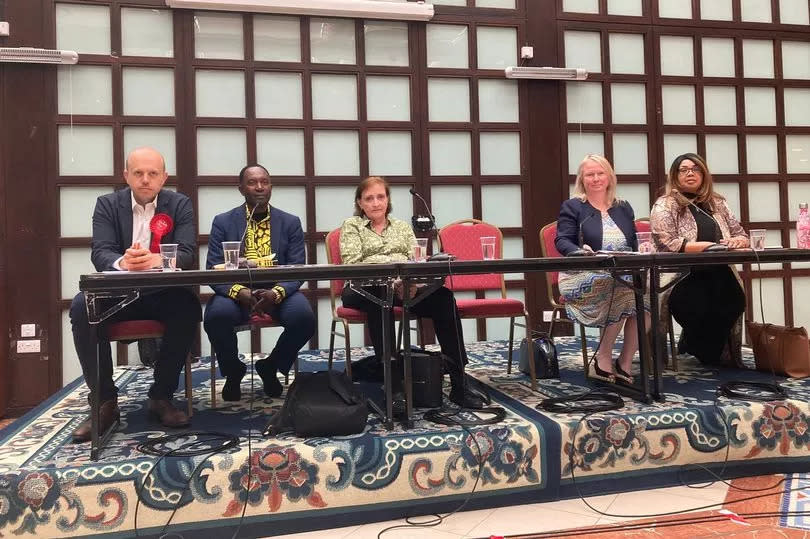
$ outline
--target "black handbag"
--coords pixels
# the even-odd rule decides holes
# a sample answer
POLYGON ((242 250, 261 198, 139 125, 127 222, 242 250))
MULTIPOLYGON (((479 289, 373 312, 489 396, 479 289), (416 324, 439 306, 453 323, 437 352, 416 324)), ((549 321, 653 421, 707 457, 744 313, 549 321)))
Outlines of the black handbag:
MULTIPOLYGON (((533 340, 533 348, 536 378, 540 379, 559 378, 559 368, 558 357, 556 347, 552 338, 543 334, 541 334, 533 340)), ((530 370, 527 340, 524 338, 521 342, 519 349, 519 370, 525 374, 530 375, 530 370)))
POLYGON ((299 373, 289 388, 283 405, 280 411, 274 414, 264 432, 265 436, 291 431, 301 437, 350 435, 363 432, 367 423, 368 409, 364 396, 355 389, 351 381, 345 373, 330 370, 312 373, 299 373))

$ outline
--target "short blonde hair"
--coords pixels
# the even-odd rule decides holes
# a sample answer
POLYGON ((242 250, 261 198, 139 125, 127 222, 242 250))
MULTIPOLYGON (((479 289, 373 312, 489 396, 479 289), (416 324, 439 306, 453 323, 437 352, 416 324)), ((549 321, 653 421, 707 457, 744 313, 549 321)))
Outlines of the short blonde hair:
POLYGON ((617 178, 613 168, 610 163, 605 157, 598 154, 587 154, 578 166, 576 179, 574 188, 573 197, 578 198, 583 201, 587 201, 587 195, 584 187, 583 174, 584 166, 589 163, 594 163, 600 165, 607 174, 609 179, 609 183, 606 190, 607 201, 609 207, 614 205, 618 200, 616 194, 617 178))

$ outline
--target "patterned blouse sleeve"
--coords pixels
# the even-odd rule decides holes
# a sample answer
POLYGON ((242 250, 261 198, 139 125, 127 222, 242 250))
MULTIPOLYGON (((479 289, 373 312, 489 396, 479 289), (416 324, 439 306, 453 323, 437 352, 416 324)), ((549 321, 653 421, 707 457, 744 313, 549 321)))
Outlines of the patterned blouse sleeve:
POLYGON ((343 264, 353 264, 360 263, 363 258, 362 239, 360 234, 359 223, 357 219, 350 218, 345 220, 341 228, 340 243, 341 258, 343 264))
POLYGON ((680 236, 675 216, 675 206, 668 197, 663 196, 656 201, 651 211, 650 218, 650 222, 654 240, 659 251, 680 252, 686 242, 686 238, 680 236))
POLYGON ((731 237, 748 237, 744 229, 732 212, 725 199, 722 199, 720 204, 721 212, 723 213, 727 223, 731 237))

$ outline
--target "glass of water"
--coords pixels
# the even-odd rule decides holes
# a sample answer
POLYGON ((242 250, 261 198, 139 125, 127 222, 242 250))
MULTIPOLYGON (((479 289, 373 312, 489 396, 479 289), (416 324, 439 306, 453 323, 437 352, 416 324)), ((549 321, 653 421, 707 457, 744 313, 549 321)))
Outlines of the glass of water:
POLYGON ((480 238, 481 245, 482 251, 482 256, 483 260, 495 260, 495 254, 496 238, 492 236, 485 236, 480 238))
POLYGON ((224 258, 224 265, 226 270, 234 270, 238 268, 239 258, 239 254, 241 243, 240 241, 227 241, 222 243, 224 258))
POLYGON ((750 248, 757 251, 764 250, 765 246, 766 229, 751 229, 749 234, 750 240, 750 248))
POLYGON ((427 256, 427 248, 428 238, 417 238, 416 243, 413 248, 413 261, 418 262, 422 262, 426 260, 427 256))
POLYGON ((176 264, 178 245, 179 244, 174 243, 170 244, 160 244, 159 246, 162 263, 162 271, 167 272, 176 270, 176 264))

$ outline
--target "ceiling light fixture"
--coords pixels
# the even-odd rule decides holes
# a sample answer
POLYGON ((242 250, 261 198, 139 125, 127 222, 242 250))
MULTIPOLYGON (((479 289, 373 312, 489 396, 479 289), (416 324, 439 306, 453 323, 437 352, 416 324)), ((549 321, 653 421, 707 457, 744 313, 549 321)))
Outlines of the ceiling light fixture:
POLYGON ((229 11, 299 15, 309 15, 374 19, 405 20, 426 21, 432 19, 434 12, 433 5, 422 2, 399 2, 363 0, 203 0, 165 0, 166 5, 171 8, 182 9, 229 11))
POLYGON ((515 79, 535 79, 558 80, 586 80, 588 76, 587 70, 580 68, 535 67, 510 66, 504 69, 506 78, 515 79))

